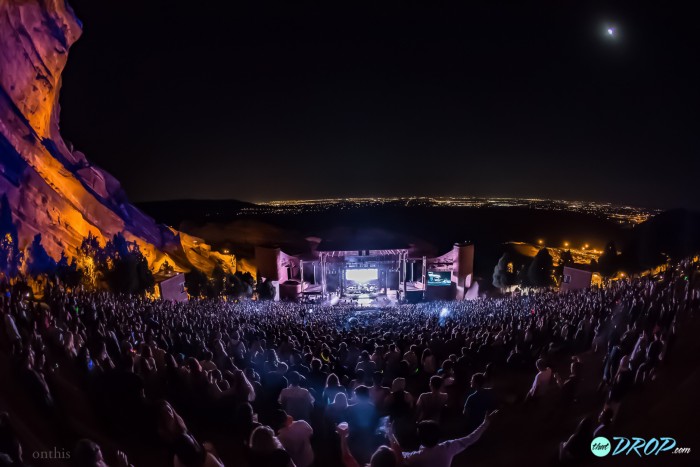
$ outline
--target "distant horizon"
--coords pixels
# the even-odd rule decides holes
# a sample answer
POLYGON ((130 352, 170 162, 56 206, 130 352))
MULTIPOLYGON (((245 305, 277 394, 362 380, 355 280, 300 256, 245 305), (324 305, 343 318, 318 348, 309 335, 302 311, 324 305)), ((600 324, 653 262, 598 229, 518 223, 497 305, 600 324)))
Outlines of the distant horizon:
POLYGON ((192 197, 157 199, 141 200, 132 200, 136 204, 141 204, 186 201, 204 201, 221 202, 225 201, 246 203, 256 205, 268 205, 292 203, 314 203, 348 201, 368 201, 373 200, 382 201, 415 199, 420 200, 445 200, 449 199, 462 200, 503 200, 549 202, 558 203, 590 203, 598 205, 608 205, 612 207, 623 208, 641 209, 660 212, 672 210, 687 210, 693 212, 700 212, 700 210, 681 206, 665 207, 644 206, 621 202, 584 199, 561 199, 527 196, 499 196, 477 195, 442 195, 436 196, 418 195, 375 196, 366 195, 362 196, 347 196, 308 198, 285 199, 251 200, 234 197, 192 197))

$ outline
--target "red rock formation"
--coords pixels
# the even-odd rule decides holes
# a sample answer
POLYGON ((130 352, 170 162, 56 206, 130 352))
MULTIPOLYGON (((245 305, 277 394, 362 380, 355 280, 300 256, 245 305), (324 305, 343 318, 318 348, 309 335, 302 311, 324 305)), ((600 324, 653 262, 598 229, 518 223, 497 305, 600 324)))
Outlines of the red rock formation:
POLYGON ((196 239, 157 223, 130 204, 118 181, 105 171, 91 164, 81 152, 75 150, 62 139, 59 130, 59 108, 58 101, 62 72, 66 64, 70 46, 81 36, 81 23, 65 0, 0 0, 0 193, 8 196, 22 245, 27 245, 36 233, 41 233, 45 249, 57 259, 62 251, 73 254, 90 231, 103 241, 118 232, 123 232, 128 239, 137 241, 155 271, 166 260, 180 272, 194 266, 209 273, 218 262, 228 269, 235 264, 232 258, 211 253, 207 245, 196 239))

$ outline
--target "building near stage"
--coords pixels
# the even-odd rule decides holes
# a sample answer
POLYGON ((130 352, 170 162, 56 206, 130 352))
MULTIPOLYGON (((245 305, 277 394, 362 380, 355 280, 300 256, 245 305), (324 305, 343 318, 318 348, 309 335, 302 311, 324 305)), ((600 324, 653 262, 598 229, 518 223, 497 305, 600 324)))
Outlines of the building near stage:
POLYGON ((258 277, 272 281, 278 289, 278 299, 299 301, 303 300, 328 299, 388 302, 399 300, 415 302, 423 300, 460 300, 475 296, 468 291, 474 286, 473 273, 474 245, 469 242, 454 244, 451 250, 438 257, 429 257, 421 254, 416 248, 395 239, 377 238, 366 235, 357 235, 350 239, 338 240, 320 240, 310 252, 296 255, 287 254, 278 247, 255 247, 255 255, 258 277))
POLYGON ((156 289, 157 295, 164 300, 179 302, 183 302, 188 300, 188 296, 185 285, 185 273, 177 273, 164 278, 156 278, 156 289))
POLYGON ((560 287, 560 291, 569 291, 585 289, 591 286, 593 277, 593 272, 583 269, 566 266, 563 269, 562 279, 560 287))

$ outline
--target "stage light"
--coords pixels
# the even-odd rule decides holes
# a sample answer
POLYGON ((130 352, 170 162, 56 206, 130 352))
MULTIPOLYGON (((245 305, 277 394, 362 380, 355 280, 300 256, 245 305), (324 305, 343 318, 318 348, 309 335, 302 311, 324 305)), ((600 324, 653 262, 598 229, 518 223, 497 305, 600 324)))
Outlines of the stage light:
POLYGON ((442 309, 440 312, 440 318, 446 318, 448 315, 449 317, 449 310, 446 308, 442 308, 442 309))

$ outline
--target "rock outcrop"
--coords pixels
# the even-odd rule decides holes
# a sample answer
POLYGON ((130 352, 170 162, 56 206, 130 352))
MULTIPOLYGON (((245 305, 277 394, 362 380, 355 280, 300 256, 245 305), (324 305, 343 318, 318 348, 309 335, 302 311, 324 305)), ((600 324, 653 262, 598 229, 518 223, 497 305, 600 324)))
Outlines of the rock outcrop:
POLYGON ((167 260, 177 271, 185 271, 193 266, 209 273, 217 263, 228 269, 235 268, 235 261, 231 256, 215 254, 200 240, 156 223, 130 203, 117 180, 99 167, 92 165, 82 153, 63 140, 59 131, 59 95, 62 71, 66 65, 69 48, 81 36, 82 24, 65 0, 0 0, 0 194, 7 194, 22 246, 26 246, 36 233, 41 233, 44 246, 53 257, 58 258, 63 250, 72 256, 90 231, 104 242, 118 232, 123 232, 127 239, 137 242, 155 271, 167 260))

